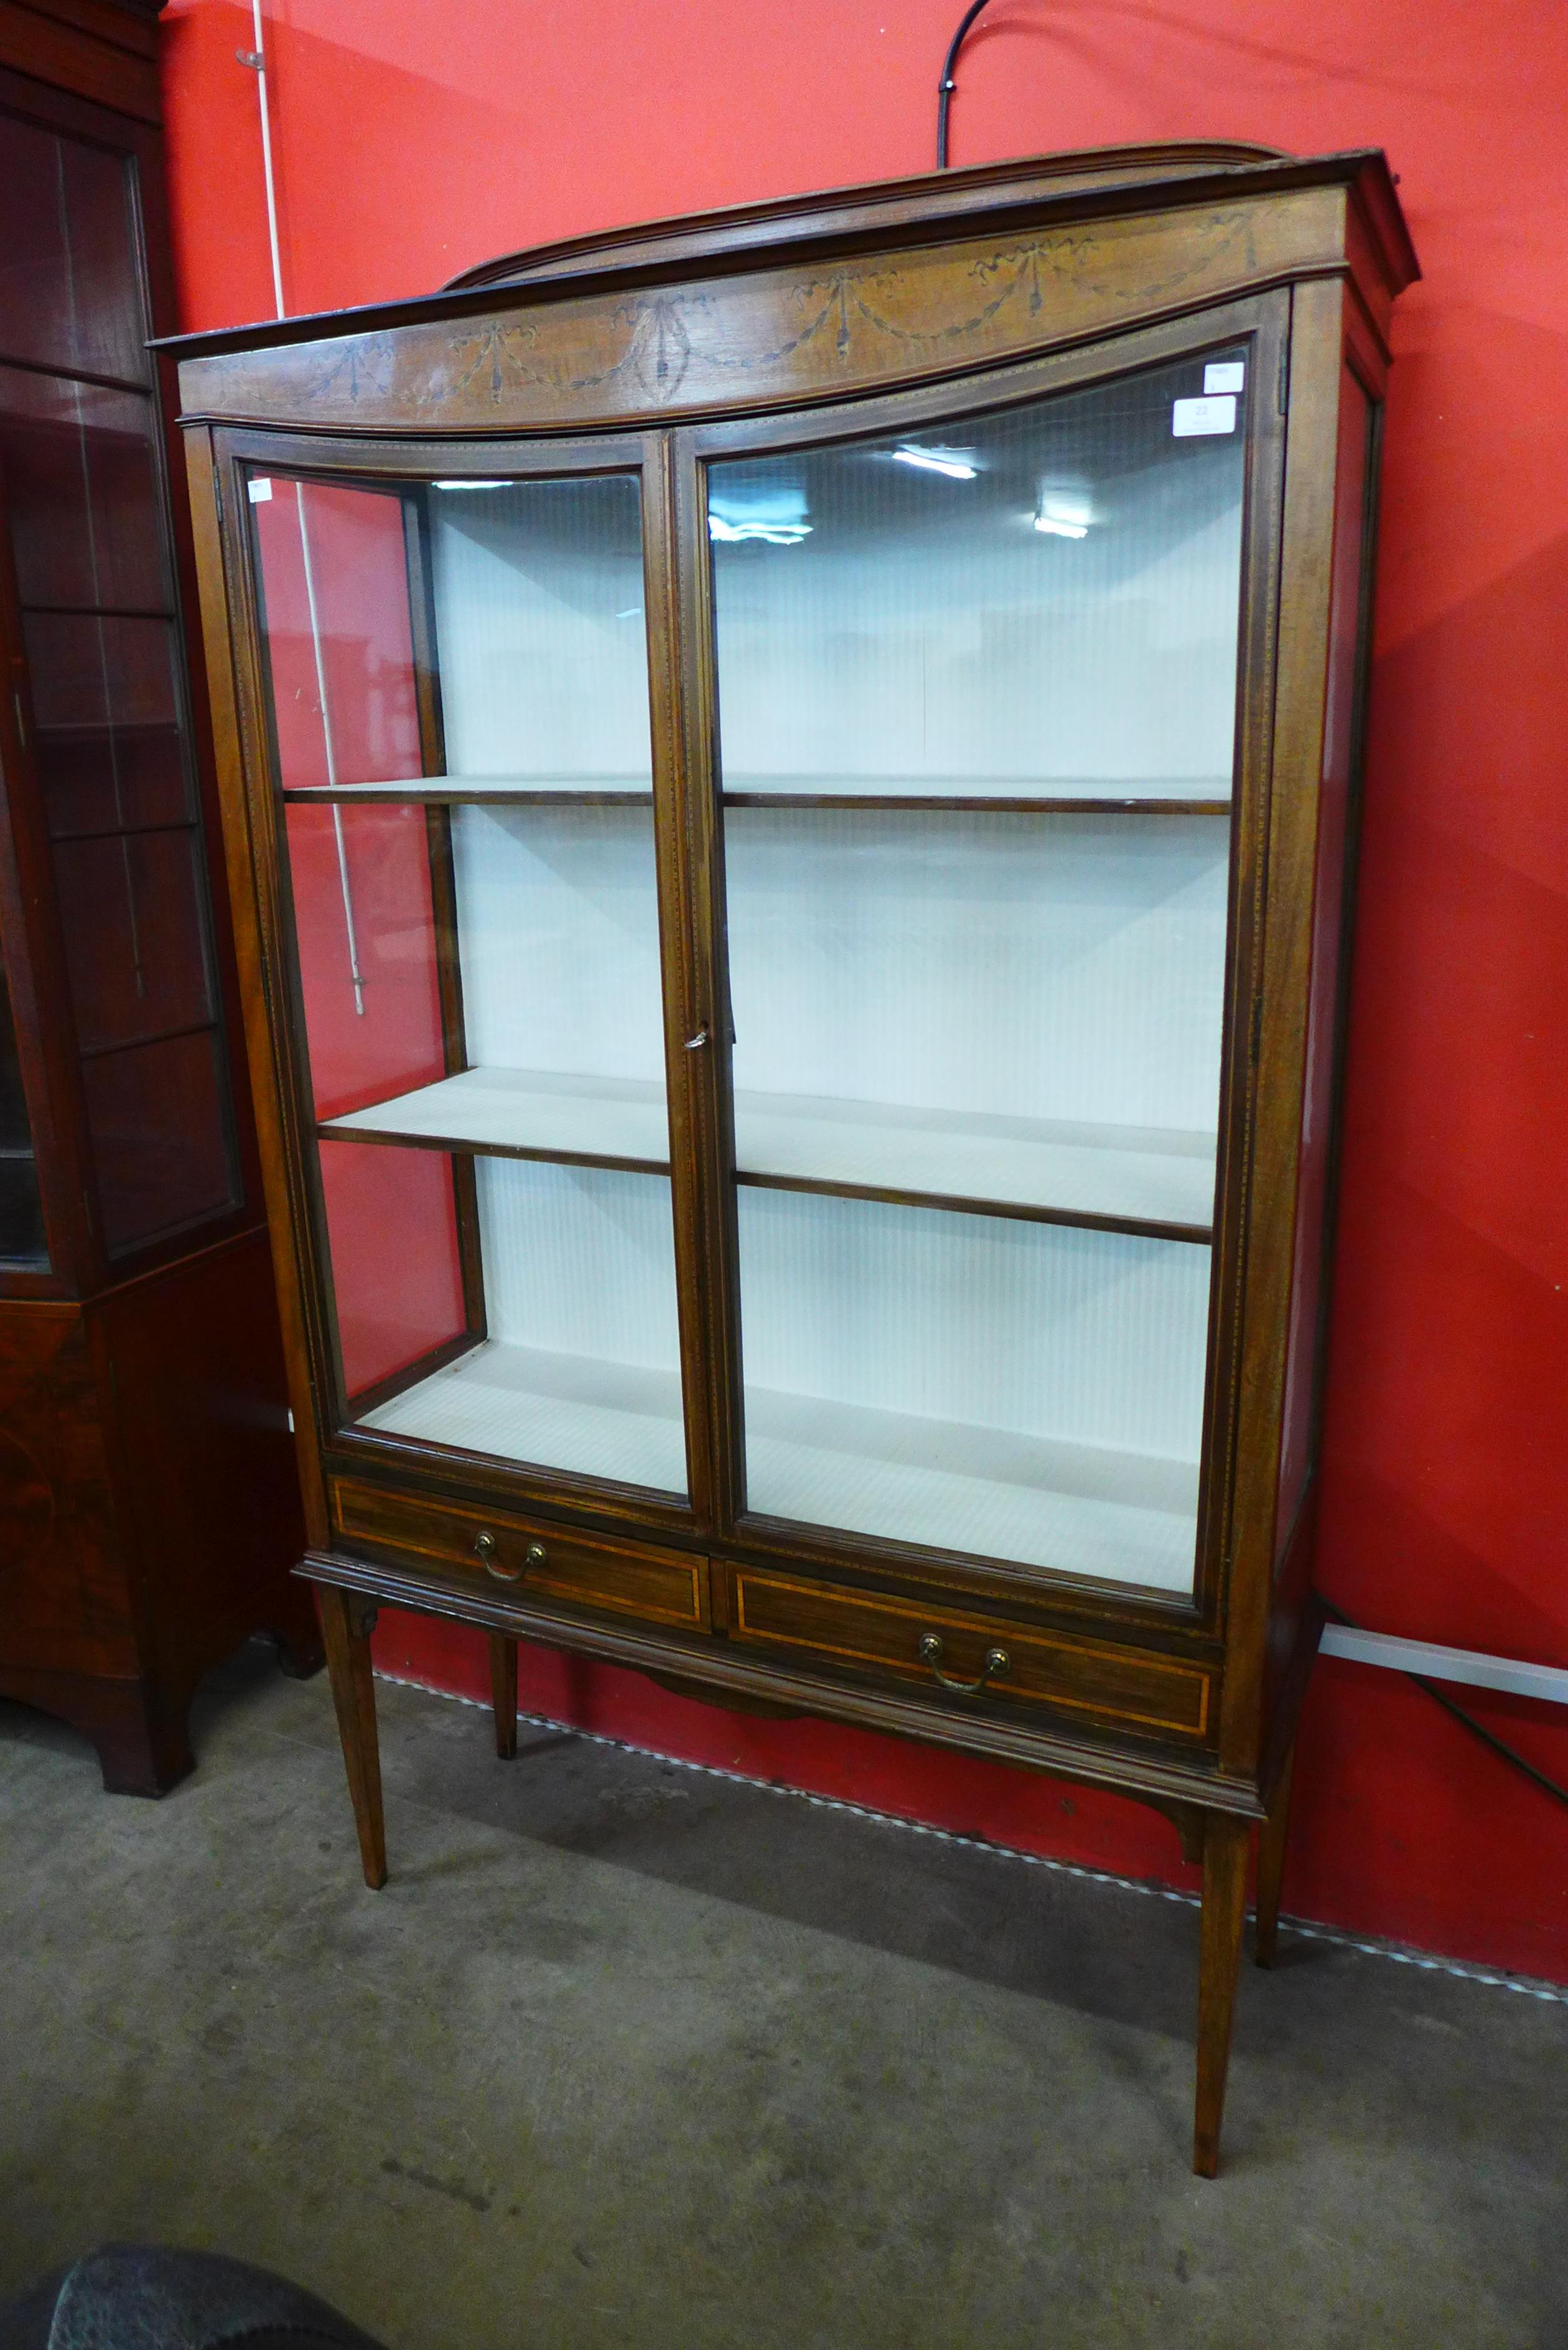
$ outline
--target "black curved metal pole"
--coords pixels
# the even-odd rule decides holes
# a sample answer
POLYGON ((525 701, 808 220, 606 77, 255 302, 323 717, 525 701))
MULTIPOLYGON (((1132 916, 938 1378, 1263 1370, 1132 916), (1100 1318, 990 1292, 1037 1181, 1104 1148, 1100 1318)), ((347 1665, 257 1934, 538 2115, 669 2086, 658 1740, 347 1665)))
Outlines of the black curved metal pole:
POLYGON ((937 166, 940 171, 949 168, 949 117, 950 99, 955 88, 953 71, 960 50, 973 23, 989 4, 989 0, 972 0, 953 36, 945 57, 939 87, 937 141, 937 166))

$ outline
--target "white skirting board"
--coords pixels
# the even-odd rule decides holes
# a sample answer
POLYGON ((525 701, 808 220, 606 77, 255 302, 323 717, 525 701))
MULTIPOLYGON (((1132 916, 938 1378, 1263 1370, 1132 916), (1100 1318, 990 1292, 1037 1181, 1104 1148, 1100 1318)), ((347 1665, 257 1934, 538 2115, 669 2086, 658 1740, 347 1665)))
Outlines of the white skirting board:
POLYGON ((1559 1704, 1568 1704, 1568 1668, 1551 1667, 1392 1636, 1332 1623, 1324 1627, 1320 1645, 1322 1653, 1425 1678, 1492 1689, 1559 1704))

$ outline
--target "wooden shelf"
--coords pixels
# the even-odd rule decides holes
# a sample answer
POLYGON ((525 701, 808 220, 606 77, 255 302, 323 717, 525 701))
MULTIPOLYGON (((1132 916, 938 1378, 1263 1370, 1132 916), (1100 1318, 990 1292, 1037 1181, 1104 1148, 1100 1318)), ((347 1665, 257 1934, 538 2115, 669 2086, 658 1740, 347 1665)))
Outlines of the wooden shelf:
MULTIPOLYGON (((1005 788, 1007 779, 978 779, 990 789, 910 788, 899 779, 857 779, 853 788, 817 787, 790 779, 773 789, 748 780, 721 795, 726 808, 813 809, 833 812, 864 810, 1043 814, 1123 814, 1228 816, 1232 803, 1221 778, 1206 794, 1185 783, 1183 796, 1158 780, 1121 789, 1070 779, 1048 788, 1005 788)), ((563 779, 427 776, 285 789, 286 804, 364 804, 649 806, 652 784, 631 778, 563 779)))
POLYGON ((969 810, 977 813, 1228 815, 1232 802, 1227 777, 1138 778, 892 777, 730 776, 722 795, 726 808, 809 808, 838 812, 874 808, 902 812, 969 810))
POLYGON ((745 1393, 746 1507, 755 1514, 1159 1590, 1188 1591, 1194 1575, 1199 1469, 1195 1461, 1168 1460, 747 1386, 745 1393))
POLYGON ((1168 800, 1154 798, 1067 798, 881 794, 873 795, 723 793, 725 808, 763 809, 814 809, 827 812, 972 812, 978 814, 1229 816, 1230 800, 1168 800))
POLYGON ((663 1084, 489 1066, 473 1069, 320 1124, 320 1136, 446 1149, 479 1149, 496 1155, 669 1173, 668 1120, 663 1084))
POLYGON ((1012 1118, 814 1097, 740 1093, 734 1104, 738 1180, 765 1187, 824 1191, 1200 1241, 1210 1237, 1215 1172, 1215 1138, 1199 1133, 1012 1118))
POLYGON ((431 775, 413 778, 285 789, 282 795, 286 804, 397 804, 450 805, 471 804, 501 805, 651 806, 652 782, 628 778, 564 779, 431 775))
MULTIPOLYGON (((742 1183, 1075 1224, 1201 1243, 1211 1237, 1215 1138, 1203 1133, 1012 1118, 806 1097, 742 1092, 735 1097, 736 1171, 742 1183)), ((485 1066, 321 1123, 320 1136, 666 1173, 670 1163, 664 1087, 655 1083, 485 1066)))
POLYGON ((680 1495, 688 1483, 680 1373, 485 1340, 463 1356, 364 1414, 357 1424, 379 1432, 680 1495))

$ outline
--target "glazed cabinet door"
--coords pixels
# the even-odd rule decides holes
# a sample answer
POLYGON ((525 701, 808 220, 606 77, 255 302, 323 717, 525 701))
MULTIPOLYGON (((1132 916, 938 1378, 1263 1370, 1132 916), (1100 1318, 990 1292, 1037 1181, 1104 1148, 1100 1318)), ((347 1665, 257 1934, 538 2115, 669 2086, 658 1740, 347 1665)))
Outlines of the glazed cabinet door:
MULTIPOLYGON (((48 1075, 48 1126, 80 1170, 47 1171, 44 1187, 57 1263, 78 1289, 234 1211, 243 1196, 172 567, 167 534, 157 385, 149 354, 140 140, 121 117, 91 113, 100 138, 0 110, 0 652, 6 666, 6 794, 28 938, 11 938, 13 1014, 48 1075), (24 956, 34 966, 26 990, 16 975, 24 956)), ((8 1266, 36 1266, 44 1252, 14 1085, 0 1077, 0 1192, 16 1206, 0 1235, 0 1288, 8 1266)), ((44 1118, 35 1084, 35 1113, 48 1170, 44 1118)))
POLYGON ((315 1192, 317 1274, 332 1427, 427 1460, 501 1464, 547 1487, 618 1489, 680 1503, 690 1492, 678 1311, 640 474, 601 460, 598 471, 337 475, 256 462, 244 472, 283 880, 288 907, 305 1160, 315 1192))
POLYGON ((708 541, 732 1064, 732 1191, 746 1527, 784 1544, 837 1536, 1192 1604, 1210 1394, 1217 1161, 1228 1020, 1240 698, 1256 410, 1274 427, 1274 380, 1259 395, 1257 332, 1057 390, 1012 384, 997 405, 883 402, 876 431, 699 435, 708 541))

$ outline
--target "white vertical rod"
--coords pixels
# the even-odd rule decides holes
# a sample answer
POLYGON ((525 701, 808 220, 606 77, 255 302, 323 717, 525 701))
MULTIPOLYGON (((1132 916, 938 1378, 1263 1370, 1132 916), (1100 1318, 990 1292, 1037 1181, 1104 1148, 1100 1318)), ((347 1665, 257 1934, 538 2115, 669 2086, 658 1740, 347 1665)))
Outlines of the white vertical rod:
MULTIPOLYGON (((306 521, 303 483, 295 483, 304 572, 323 730, 325 757, 328 787, 335 790, 338 780, 327 692, 323 644, 318 621, 312 556, 306 521)), ((364 996, 341 806, 334 800, 331 808, 356 1013, 364 1015, 364 996)))
MULTIPOLYGON (((270 255, 275 309, 278 318, 286 317, 281 262, 270 120, 270 109, 261 0, 252 0, 254 48, 247 62, 256 73, 270 255)), ((328 786, 335 789, 337 780, 322 639, 319 626, 313 565, 303 484, 296 482, 296 507, 323 733, 328 786)), ((332 818, 356 1014, 364 1015, 364 993, 341 805, 332 802, 332 818)))
POLYGON ((268 93, 261 0, 253 0, 254 51, 249 61, 257 76, 264 173, 275 310, 279 319, 286 315, 283 286, 276 211, 268 93))

